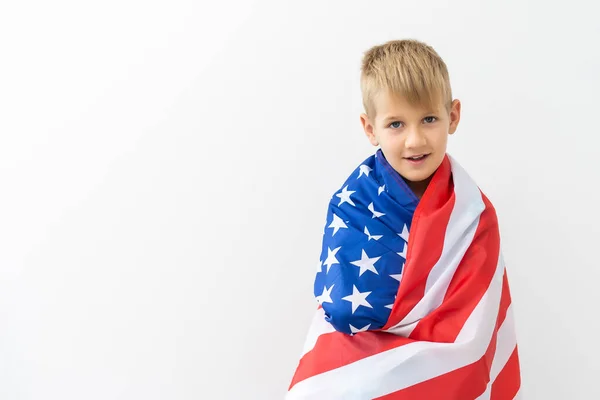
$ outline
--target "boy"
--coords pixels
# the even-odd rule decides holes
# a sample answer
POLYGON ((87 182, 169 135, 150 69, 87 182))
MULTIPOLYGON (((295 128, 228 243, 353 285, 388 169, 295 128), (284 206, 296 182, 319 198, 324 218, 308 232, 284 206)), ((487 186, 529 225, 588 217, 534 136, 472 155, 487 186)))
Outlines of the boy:
POLYGON ((514 399, 520 387, 519 361, 513 324, 510 294, 500 247, 498 224, 493 206, 459 164, 446 153, 447 138, 456 131, 460 119, 461 103, 453 99, 446 65, 432 47, 415 40, 398 40, 373 47, 365 53, 362 66, 361 83, 365 112, 360 118, 364 131, 372 145, 381 147, 355 169, 329 202, 320 266, 315 279, 314 294, 319 305, 300 362, 288 391, 287 399, 373 399, 514 399))

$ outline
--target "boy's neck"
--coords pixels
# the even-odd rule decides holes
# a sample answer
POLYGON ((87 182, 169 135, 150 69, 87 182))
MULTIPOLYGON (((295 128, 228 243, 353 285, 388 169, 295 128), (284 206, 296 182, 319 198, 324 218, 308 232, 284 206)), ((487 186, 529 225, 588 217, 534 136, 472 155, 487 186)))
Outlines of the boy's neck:
POLYGON ((432 178, 433 177, 429 177, 429 178, 423 181, 415 182, 405 180, 407 184, 418 198, 421 199, 423 196, 432 178))

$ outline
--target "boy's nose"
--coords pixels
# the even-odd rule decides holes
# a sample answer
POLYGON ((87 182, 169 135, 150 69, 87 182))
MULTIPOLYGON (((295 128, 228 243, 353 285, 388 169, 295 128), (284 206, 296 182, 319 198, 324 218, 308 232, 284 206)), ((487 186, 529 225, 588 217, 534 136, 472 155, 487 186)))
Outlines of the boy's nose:
POLYGON ((405 146, 408 148, 417 148, 425 145, 426 144, 426 140, 425 136, 421 131, 420 129, 416 128, 417 129, 412 129, 407 132, 407 136, 405 142, 405 146))

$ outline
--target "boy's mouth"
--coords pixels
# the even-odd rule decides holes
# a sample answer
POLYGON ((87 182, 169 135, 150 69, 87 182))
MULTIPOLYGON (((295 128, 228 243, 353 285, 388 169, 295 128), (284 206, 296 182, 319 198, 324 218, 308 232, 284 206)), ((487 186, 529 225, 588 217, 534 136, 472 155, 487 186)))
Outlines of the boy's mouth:
POLYGON ((428 154, 420 154, 418 155, 417 155, 409 157, 405 157, 405 159, 409 161, 416 162, 422 161, 428 157, 430 155, 428 154))

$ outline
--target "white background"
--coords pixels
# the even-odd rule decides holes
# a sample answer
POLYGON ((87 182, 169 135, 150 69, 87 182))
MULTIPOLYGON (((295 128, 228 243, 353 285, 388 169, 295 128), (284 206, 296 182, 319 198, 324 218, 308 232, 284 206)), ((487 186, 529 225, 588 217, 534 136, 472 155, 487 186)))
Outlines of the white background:
POLYGON ((600 244, 598 183, 600 34, 597 5, 590 1, 294 1, 116 1, 88 2, 1 2, 0 16, 0 400, 181 399, 282 399, 292 376, 313 311, 312 286, 328 199, 353 169, 374 151, 360 129, 359 65, 364 50, 389 39, 416 38, 432 44, 448 64, 455 96, 463 101, 462 121, 448 148, 497 206, 514 300, 523 374, 523 396, 528 399, 600 399, 599 265, 595 254, 600 244))

